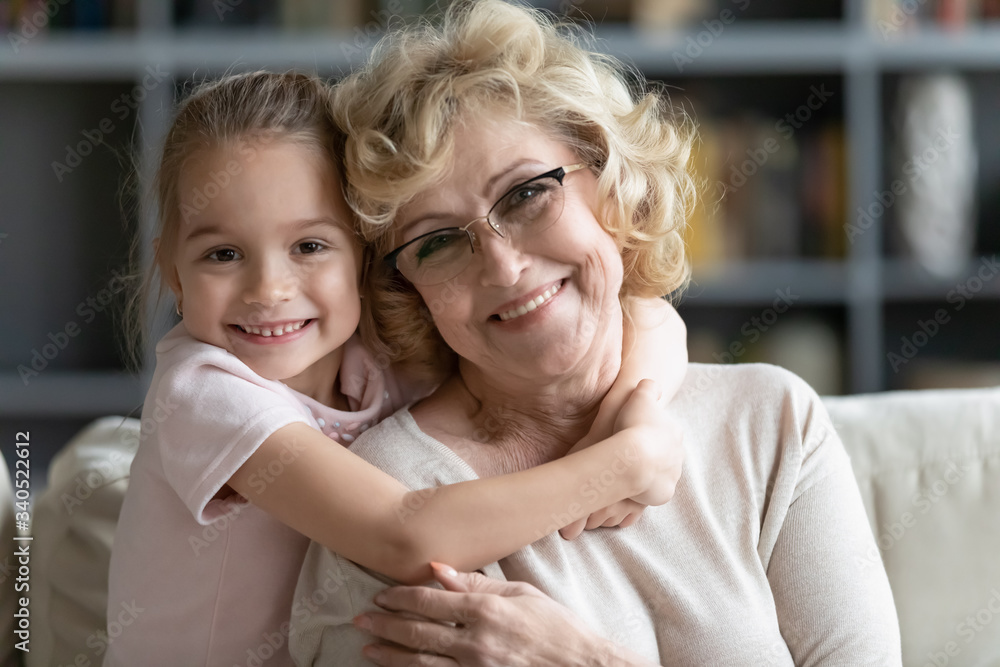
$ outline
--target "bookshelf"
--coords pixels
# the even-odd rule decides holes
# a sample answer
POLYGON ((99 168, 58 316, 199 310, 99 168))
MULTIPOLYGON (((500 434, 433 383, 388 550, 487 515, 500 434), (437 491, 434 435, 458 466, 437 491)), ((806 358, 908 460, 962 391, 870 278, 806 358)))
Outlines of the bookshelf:
MULTIPOLYGON (((6 208, 0 230, 0 313, 18 326, 0 332, 0 424, 13 425, 24 418, 73 425, 99 415, 133 412, 140 406, 149 371, 139 379, 123 372, 113 320, 104 312, 86 323, 76 310, 106 287, 125 258, 124 232, 138 229, 149 241, 151 220, 119 213, 117 199, 132 155, 147 175, 179 90, 191 79, 255 67, 308 69, 334 78, 365 58, 390 13, 420 13, 418 1, 355 2, 353 22, 317 30, 282 28, 279 2, 228 2, 236 10, 214 26, 190 20, 192 3, 137 0, 123 26, 89 30, 53 29, 12 46, 18 23, 8 25, 0 49, 0 122, 5 129, 0 152, 0 189, 6 208), (73 321, 81 329, 26 386, 18 370, 73 321), (114 126, 61 182, 51 164, 69 159, 67 147, 76 147, 107 118, 114 126)), ((922 321, 947 304, 948 293, 978 270, 984 258, 1000 253, 996 219, 1000 209, 1000 163, 1000 127, 993 127, 1000 89, 1000 24, 978 23, 959 31, 923 26, 885 40, 873 27, 867 0, 807 3, 722 0, 680 29, 604 21, 597 29, 597 47, 633 63, 647 77, 667 82, 703 126, 745 110, 767 122, 805 102, 812 85, 836 92, 817 114, 817 126, 839 128, 843 166, 833 177, 840 179, 840 224, 852 221, 887 185, 888 108, 896 81, 904 74, 948 70, 969 78, 976 98, 980 170, 978 186, 979 238, 967 272, 950 279, 932 277, 906 256, 893 254, 886 240, 893 218, 887 215, 838 251, 729 257, 695 266, 695 282, 681 307, 694 336, 712 332, 717 347, 691 341, 704 360, 746 336, 739 331, 774 302, 776 290, 791 288, 797 299, 789 312, 834 331, 832 353, 843 362, 833 385, 836 391, 857 392, 904 388, 908 380, 890 369, 887 354, 922 321), (743 4, 749 9, 714 34, 707 23, 725 16, 721 12, 743 4)), ((1000 279, 985 282, 968 309, 953 314, 946 331, 920 354, 974 365, 1000 360, 1000 337, 988 333, 1000 324, 1000 279)), ((590 1, 568 3, 598 17, 614 14, 590 1)), ((0 0, 0 12, 9 12, 12 2, 0 0)))

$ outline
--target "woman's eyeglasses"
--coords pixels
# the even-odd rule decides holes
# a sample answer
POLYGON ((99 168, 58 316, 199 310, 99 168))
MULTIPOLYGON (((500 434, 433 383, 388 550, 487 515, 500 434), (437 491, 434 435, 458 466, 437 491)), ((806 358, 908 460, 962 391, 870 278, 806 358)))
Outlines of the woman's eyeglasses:
POLYGON ((554 169, 514 186, 495 203, 486 216, 474 219, 464 226, 439 229, 424 234, 395 249, 384 258, 385 262, 400 272, 407 280, 416 285, 436 285, 455 277, 469 265, 473 256, 476 236, 471 227, 478 222, 485 222, 501 237, 515 243, 546 230, 560 218, 564 204, 563 180, 567 174, 585 168, 587 164, 575 164, 554 169))

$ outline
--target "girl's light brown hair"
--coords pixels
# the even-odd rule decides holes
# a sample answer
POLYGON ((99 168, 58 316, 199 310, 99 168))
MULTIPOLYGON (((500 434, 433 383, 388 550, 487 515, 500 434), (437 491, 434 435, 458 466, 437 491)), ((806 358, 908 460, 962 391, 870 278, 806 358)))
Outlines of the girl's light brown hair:
MULTIPOLYGON (((172 124, 165 138, 153 188, 157 220, 157 241, 153 264, 144 274, 129 302, 128 323, 131 361, 141 363, 139 356, 147 333, 145 318, 151 304, 159 304, 167 291, 167 283, 174 266, 174 258, 180 227, 192 211, 182 210, 178 182, 187 162, 205 151, 244 145, 249 148, 274 140, 293 141, 315 151, 329 162, 338 175, 343 173, 341 160, 343 139, 330 113, 332 89, 327 83, 315 76, 298 73, 276 73, 257 71, 227 76, 221 79, 200 84, 179 104, 172 124)), ((223 177, 222 182, 205 183, 199 190, 204 199, 226 185, 223 177)), ((137 244, 133 248, 133 266, 142 253, 137 244)))
MULTIPOLYGON (((374 256, 382 257, 397 243, 392 224, 400 208, 421 191, 435 187, 452 164, 454 129, 458 123, 475 123, 477 114, 502 114, 532 124, 571 147, 598 175, 598 196, 606 211, 600 224, 618 241, 624 265, 623 305, 633 296, 660 296, 678 292, 690 276, 681 235, 696 192, 687 164, 695 134, 692 120, 671 108, 665 91, 634 75, 617 61, 586 48, 584 34, 543 12, 497 0, 456 1, 446 12, 440 25, 420 24, 391 32, 376 48, 368 64, 339 84, 334 106, 336 120, 346 133, 345 166, 347 200, 362 220, 361 231, 372 243, 374 256)), ((450 358, 427 312, 435 304, 423 304, 413 287, 375 261, 365 287, 368 295, 362 314, 363 331, 378 331, 381 340, 366 338, 369 346, 434 369, 450 358)))

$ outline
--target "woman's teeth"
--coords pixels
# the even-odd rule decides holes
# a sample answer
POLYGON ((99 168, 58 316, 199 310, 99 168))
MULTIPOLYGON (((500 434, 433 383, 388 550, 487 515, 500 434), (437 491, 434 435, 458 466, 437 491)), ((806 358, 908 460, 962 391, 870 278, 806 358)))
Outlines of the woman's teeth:
POLYGON ((515 309, 502 313, 499 316, 502 321, 508 321, 526 314, 536 309, 554 296, 562 286, 562 282, 559 283, 550 288, 537 297, 515 309))
POLYGON ((240 330, 246 333, 250 333, 267 337, 279 337, 285 334, 299 330, 311 320, 304 320, 296 323, 283 325, 280 327, 272 328, 252 326, 243 326, 237 325, 240 330))

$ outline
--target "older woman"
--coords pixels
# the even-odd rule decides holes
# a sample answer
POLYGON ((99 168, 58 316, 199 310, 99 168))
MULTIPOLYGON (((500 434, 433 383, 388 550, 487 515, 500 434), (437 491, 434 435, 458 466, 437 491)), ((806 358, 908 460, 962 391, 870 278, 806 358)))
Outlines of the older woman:
MULTIPOLYGON (((524 469, 562 456, 588 428, 596 406, 614 380, 622 350, 622 321, 632 297, 672 293, 686 278, 681 230, 691 188, 685 168, 691 135, 664 113, 664 98, 652 91, 633 96, 615 64, 580 47, 536 12, 493 0, 453 7, 441 28, 411 29, 395 35, 374 55, 372 64, 343 83, 338 111, 349 136, 346 161, 352 205, 371 225, 374 247, 387 261, 372 278, 371 312, 389 344, 408 360, 439 360, 443 343, 457 359, 454 373, 429 398, 370 429, 353 450, 416 489, 524 469)), ((633 527, 592 531, 569 543, 552 534, 483 571, 491 580, 441 575, 450 590, 398 588, 317 545, 312 547, 301 575, 293 615, 292 654, 302 664, 361 665, 361 649, 374 635, 394 642, 364 654, 379 665, 507 664, 899 665, 898 625, 885 572, 864 560, 874 543, 847 457, 816 395, 792 374, 770 366, 692 366, 668 411, 685 429, 685 473, 670 504, 649 509, 633 527), (372 598, 386 609, 416 612, 420 616, 378 614, 372 598)))

